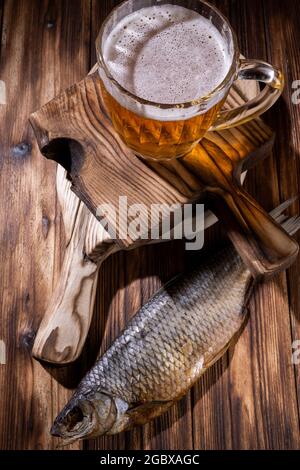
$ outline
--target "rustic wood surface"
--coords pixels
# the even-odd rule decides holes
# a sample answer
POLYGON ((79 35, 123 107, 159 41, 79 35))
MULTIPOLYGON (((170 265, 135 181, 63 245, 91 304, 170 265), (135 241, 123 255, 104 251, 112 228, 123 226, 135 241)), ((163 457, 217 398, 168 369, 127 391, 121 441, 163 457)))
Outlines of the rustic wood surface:
MULTIPOLYGON (((50 298, 60 271, 65 242, 55 188, 56 165, 41 158, 27 120, 29 115, 69 85, 83 78, 95 61, 94 41, 102 21, 117 1, 103 0, 0 0, 0 79, 6 83, 6 104, 0 104, 0 181, 1 186, 0 219, 0 254, 1 266, 0 287, 1 311, 0 338, 6 343, 6 365, 0 365, 0 449, 52 449, 58 444, 48 433, 51 422, 85 371, 92 365, 98 352, 106 349, 134 311, 165 281, 194 262, 194 255, 185 254, 183 243, 176 242, 115 254, 103 264, 99 278, 99 289, 91 331, 83 355, 74 366, 58 369, 43 366, 30 358, 34 336, 50 298)), ((250 321, 240 338, 233 355, 232 350, 210 370, 181 402, 161 418, 146 426, 121 435, 73 445, 74 449, 291 449, 300 448, 299 414, 300 392, 300 367, 291 363, 292 342, 300 338, 300 298, 299 293, 300 259, 291 269, 274 280, 257 288, 250 304, 250 321)), ((247 179, 247 189, 267 210, 299 192, 300 105, 291 104, 292 81, 300 79, 299 28, 300 4, 295 0, 217 0, 216 4, 230 19, 237 33, 243 54, 248 57, 268 60, 284 68, 287 84, 283 99, 265 117, 277 134, 273 156, 250 172, 247 179)), ((207 240, 206 249, 215 246, 220 238, 219 229, 214 229, 207 240)), ((299 203, 294 203, 293 212, 299 211, 299 203)))
MULTIPOLYGON (((109 256, 122 248, 112 240, 94 216, 71 189, 72 184, 62 166, 58 164, 56 186, 66 233, 66 250, 60 275, 36 335, 32 351, 34 357, 52 364, 65 365, 74 362, 81 354, 89 331, 94 308, 94 302, 100 266, 109 256)), ((177 197, 176 202, 191 202, 201 193, 203 184, 182 160, 178 161, 153 163, 146 165, 144 161, 138 161, 126 148, 120 159, 118 149, 124 146, 107 119, 103 115, 103 124, 108 130, 110 140, 114 134, 115 143, 110 146, 117 149, 114 155, 107 155, 101 163, 101 170, 97 175, 98 196, 104 203, 109 198, 110 203, 117 203, 113 198, 124 193, 137 201, 149 203, 149 199, 145 200, 143 193, 137 194, 136 184, 132 191, 127 185, 120 190, 123 181, 143 179, 143 186, 157 202, 171 203, 170 190, 177 197), (120 184, 106 184, 110 174, 113 163, 114 178, 118 178, 118 166, 120 184), (111 158, 113 162, 108 166, 106 179, 102 173, 102 168, 106 166, 107 158, 111 158), (132 161, 124 165, 125 157, 132 161), (144 179, 148 174, 148 184, 144 179), (106 187, 105 191, 101 191, 102 186, 106 187)), ((274 135, 270 128, 260 119, 256 119, 240 127, 224 131, 208 133, 198 146, 195 158, 191 158, 199 174, 199 157, 204 161, 208 160, 207 167, 212 165, 215 154, 218 164, 223 158, 223 163, 230 168, 238 163, 241 171, 249 169, 269 156, 274 143, 274 135)), ((36 135, 47 133, 45 140, 39 136, 38 142, 48 140, 54 129, 62 136, 61 129, 69 122, 57 124, 52 111, 56 102, 59 114, 61 99, 56 98, 31 116, 30 121, 34 123, 36 135), (50 109, 50 116, 43 123, 45 109, 50 109)), ((257 82, 238 81, 232 88, 226 104, 226 108, 239 106, 256 97, 260 87, 257 82)), ((235 246, 246 255, 248 260, 252 252, 252 246, 243 244, 239 239, 235 246)), ((230 234, 224 226, 224 211, 218 213, 223 226, 230 237, 237 236, 238 231, 234 231, 230 234)), ((150 244, 145 240, 135 241, 132 246, 150 244)), ((254 217, 255 222, 262 225, 262 217, 254 217)), ((257 263, 252 255, 250 259, 257 270, 257 263)), ((61 152, 60 159, 64 163, 65 152, 61 152)), ((236 178, 240 178, 240 172, 235 168, 236 178)), ((98 148, 97 159, 101 156, 101 147, 98 148)), ((94 179, 97 168, 90 174, 94 179)), ((84 115, 86 109, 81 109, 80 116, 84 115)), ((93 141, 92 147, 97 146, 97 142, 93 141)), ((239 186, 240 198, 243 190, 239 186)), ((68 110, 67 104, 62 108, 68 110)), ((75 184, 78 179, 73 176, 75 184)), ((285 244, 281 242, 280 249, 285 244)), ((229 174, 227 180, 232 179, 229 174)))

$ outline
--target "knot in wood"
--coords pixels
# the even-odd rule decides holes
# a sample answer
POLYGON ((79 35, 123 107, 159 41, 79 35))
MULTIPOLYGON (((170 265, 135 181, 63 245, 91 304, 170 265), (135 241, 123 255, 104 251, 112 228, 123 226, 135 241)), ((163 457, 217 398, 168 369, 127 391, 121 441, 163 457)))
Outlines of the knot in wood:
POLYGON ((31 153, 32 147, 30 143, 26 142, 22 142, 18 144, 12 149, 12 154, 13 156, 18 158, 20 157, 24 157, 29 154, 31 153))

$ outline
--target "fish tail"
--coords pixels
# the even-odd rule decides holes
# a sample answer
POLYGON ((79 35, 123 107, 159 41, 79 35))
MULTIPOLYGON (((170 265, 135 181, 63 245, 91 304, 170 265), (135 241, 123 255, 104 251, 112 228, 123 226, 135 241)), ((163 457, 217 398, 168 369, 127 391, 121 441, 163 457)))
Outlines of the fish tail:
POLYGON ((270 213, 271 217, 275 219, 289 235, 294 236, 300 229, 300 217, 296 216, 290 217, 283 212, 287 209, 300 197, 296 196, 286 201, 272 211, 270 213))

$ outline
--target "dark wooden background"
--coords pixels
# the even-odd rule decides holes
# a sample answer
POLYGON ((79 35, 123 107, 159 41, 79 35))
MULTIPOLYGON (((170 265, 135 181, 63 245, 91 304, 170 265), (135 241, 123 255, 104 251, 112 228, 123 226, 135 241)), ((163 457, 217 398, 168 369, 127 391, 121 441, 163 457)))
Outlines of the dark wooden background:
MULTIPOLYGON (((55 192, 55 164, 41 157, 27 120, 28 116, 66 87, 84 77, 95 61, 94 41, 102 21, 118 0, 0 0, 0 79, 6 83, 7 105, 0 104, 0 292, 1 312, 0 335, 7 345, 7 365, 0 365, 0 449, 53 449, 58 444, 48 433, 52 421, 87 368, 91 366, 98 352, 106 349, 133 312, 165 281, 188 266, 191 260, 185 253, 182 243, 175 242, 159 247, 148 247, 134 252, 117 254, 106 262, 101 271, 94 319, 88 342, 82 357, 75 366, 59 369, 45 367, 30 358, 34 336, 59 274, 64 248, 62 220, 55 192)), ((293 268, 273 281, 257 288, 250 304, 250 321, 236 346, 204 376, 188 395, 166 415, 145 427, 114 437, 72 445, 76 449, 300 449, 299 415, 300 411, 300 366, 293 366, 291 360, 291 343, 300 337, 300 310, 299 281, 300 261, 293 268)), ((288 81, 283 99, 265 117, 277 133, 276 145, 272 156, 248 175, 247 188, 268 210, 299 192, 300 106, 291 104, 292 82, 300 78, 300 2, 296 0, 222 0, 214 2, 230 19, 237 32, 242 52, 250 58, 264 59, 282 67, 288 81)), ((215 229, 210 235, 207 246, 215 246, 219 237, 215 229)), ((300 211, 297 202, 292 210, 300 211)))

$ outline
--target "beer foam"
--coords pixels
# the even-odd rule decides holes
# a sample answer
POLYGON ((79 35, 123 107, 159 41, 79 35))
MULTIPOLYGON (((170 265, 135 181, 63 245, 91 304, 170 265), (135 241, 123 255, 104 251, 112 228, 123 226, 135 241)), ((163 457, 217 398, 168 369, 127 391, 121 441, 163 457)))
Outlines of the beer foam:
POLYGON ((103 46, 103 56, 113 78, 126 89, 136 96, 155 103, 175 105, 191 101, 206 96, 222 83, 230 68, 231 58, 222 35, 210 21, 194 11, 177 5, 166 4, 158 6, 147 7, 128 15, 117 24, 108 36, 103 46))

